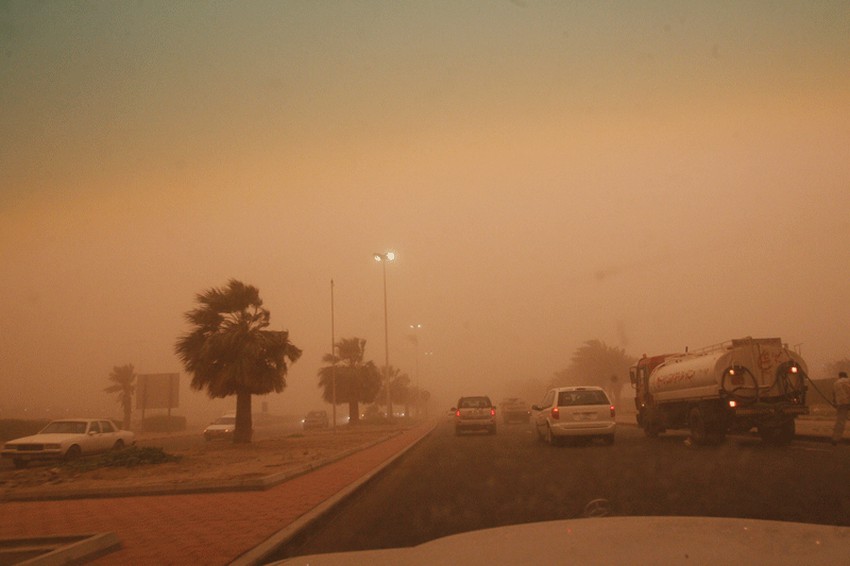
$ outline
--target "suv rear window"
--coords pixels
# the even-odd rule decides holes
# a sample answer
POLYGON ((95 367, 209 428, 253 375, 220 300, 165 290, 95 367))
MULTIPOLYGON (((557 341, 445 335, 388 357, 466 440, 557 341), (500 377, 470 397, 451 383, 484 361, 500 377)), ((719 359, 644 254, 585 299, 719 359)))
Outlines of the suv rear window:
POLYGON ((491 406, 490 399, 486 397, 469 397, 465 398, 461 398, 458 405, 458 408, 486 408, 491 406))
POLYGON ((589 390, 587 391, 563 391, 559 392, 558 401, 558 406, 598 405, 605 405, 609 404, 609 400, 604 392, 599 390, 589 390))

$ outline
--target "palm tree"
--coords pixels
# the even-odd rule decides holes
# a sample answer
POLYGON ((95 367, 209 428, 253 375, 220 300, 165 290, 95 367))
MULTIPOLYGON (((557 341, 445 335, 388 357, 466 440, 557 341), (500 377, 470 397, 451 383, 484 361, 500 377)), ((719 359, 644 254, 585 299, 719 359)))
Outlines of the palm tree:
POLYGON ((186 320, 193 326, 192 330, 178 339, 175 346, 175 351, 188 373, 192 374, 191 387, 197 390, 205 389, 211 398, 222 398, 233 395, 237 396, 236 423, 233 438, 234 444, 251 442, 252 431, 251 396, 279 392, 286 388, 287 360, 292 364, 300 358, 302 351, 290 342, 288 332, 268 330, 270 314, 263 306, 257 288, 231 278, 226 287, 210 289, 196 295, 197 308, 185 313, 186 320))
POLYGON ((359 421, 359 403, 369 403, 374 401, 381 388, 381 377, 376 366, 372 361, 364 362, 366 339, 355 338, 342 339, 335 345, 337 354, 327 354, 323 356, 323 361, 332 365, 321 368, 318 373, 319 377, 319 387, 323 388, 322 398, 329 403, 334 403, 334 389, 337 403, 348 403, 350 423, 356 425, 359 421))
POLYGON ((123 410, 123 421, 122 428, 126 430, 130 430, 131 424, 132 399, 135 389, 135 380, 136 376, 133 364, 129 364, 122 366, 115 366, 109 376, 109 380, 114 383, 103 390, 107 393, 117 393, 117 399, 123 410))

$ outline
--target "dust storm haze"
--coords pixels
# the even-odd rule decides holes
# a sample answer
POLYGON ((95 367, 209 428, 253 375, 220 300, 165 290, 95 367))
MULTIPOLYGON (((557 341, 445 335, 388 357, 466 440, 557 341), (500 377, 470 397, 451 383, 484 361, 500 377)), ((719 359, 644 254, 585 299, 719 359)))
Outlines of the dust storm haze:
MULTIPOLYGON (((112 367, 132 363, 139 374, 181 371, 172 349, 196 294, 235 278, 259 288, 275 329, 286 329, 305 355, 289 370, 285 392, 261 398, 273 413, 296 413, 321 406, 317 372, 331 344, 330 280, 335 281, 335 336, 366 338, 366 358, 384 364, 383 272, 372 253, 393 250, 398 258, 387 266, 390 361, 447 406, 462 394, 510 395, 513 382, 550 378, 585 340, 600 339, 635 356, 699 347, 742 336, 778 337, 800 348, 815 378, 825 363, 848 356, 850 217, 850 5, 843 1, 751 3, 556 3, 531 1, 462 3, 330 2, 174 3, 0 2, 0 298, 0 417, 61 411, 119 414, 117 402, 102 392, 112 367), (409 338, 411 324, 421 324, 418 350, 409 338)), ((190 392, 184 373, 181 411, 216 412, 234 400, 209 402, 203 392, 190 392)))

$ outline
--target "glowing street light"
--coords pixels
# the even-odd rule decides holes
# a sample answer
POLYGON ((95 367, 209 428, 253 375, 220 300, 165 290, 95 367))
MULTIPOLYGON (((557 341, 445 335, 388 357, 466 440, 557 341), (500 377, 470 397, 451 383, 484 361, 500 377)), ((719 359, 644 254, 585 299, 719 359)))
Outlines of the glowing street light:
POLYGON ((383 278, 384 321, 385 323, 385 387, 387 410, 387 418, 391 419, 393 416, 390 391, 390 376, 389 357, 388 334, 387 288, 386 269, 386 264, 395 259, 395 253, 391 251, 384 253, 377 253, 373 254, 374 259, 382 264, 383 278))

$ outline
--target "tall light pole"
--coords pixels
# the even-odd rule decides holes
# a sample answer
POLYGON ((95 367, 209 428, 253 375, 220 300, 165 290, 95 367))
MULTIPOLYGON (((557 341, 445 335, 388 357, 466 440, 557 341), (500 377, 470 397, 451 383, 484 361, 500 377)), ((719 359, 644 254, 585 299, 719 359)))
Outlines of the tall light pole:
POLYGON ((413 341, 415 348, 415 387, 417 396, 416 400, 417 418, 419 417, 419 403, 421 394, 419 378, 419 335, 418 331, 422 328, 422 324, 418 323, 408 325, 413 332, 411 335, 411 340, 413 341))
POLYGON ((390 391, 390 381, 388 329, 387 289, 386 268, 386 264, 395 259, 395 254, 391 251, 384 253, 377 253, 373 254, 374 259, 382 264, 383 272, 383 290, 384 312, 385 334, 385 387, 387 410, 387 418, 391 420, 393 416, 390 391))

